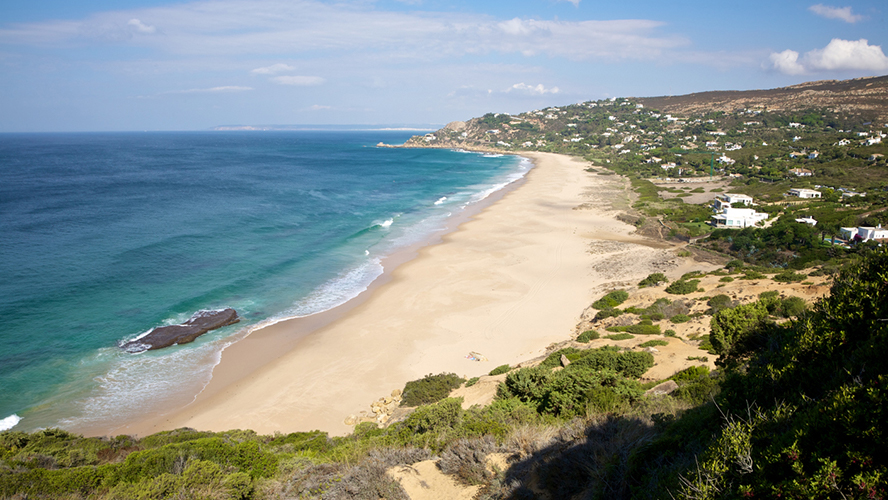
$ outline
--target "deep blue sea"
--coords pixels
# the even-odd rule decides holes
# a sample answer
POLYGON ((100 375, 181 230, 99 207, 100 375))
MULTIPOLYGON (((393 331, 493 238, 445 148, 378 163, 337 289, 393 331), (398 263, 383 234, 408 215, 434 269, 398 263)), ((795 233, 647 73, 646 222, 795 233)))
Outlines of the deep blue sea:
POLYGON ((443 230, 448 220, 504 186, 522 177, 531 164, 516 157, 442 150, 376 148, 377 142, 400 144, 412 134, 404 131, 302 132, 237 132, 0 134, 0 427, 26 430, 55 425, 74 426, 136 416, 161 403, 186 379, 207 382, 222 349, 254 327, 284 318, 318 313, 352 299, 383 273, 381 258, 399 249, 420 243, 443 230), (198 310, 235 307, 243 321, 205 335, 193 343, 140 354, 125 353, 116 345, 160 325, 182 323, 198 310))

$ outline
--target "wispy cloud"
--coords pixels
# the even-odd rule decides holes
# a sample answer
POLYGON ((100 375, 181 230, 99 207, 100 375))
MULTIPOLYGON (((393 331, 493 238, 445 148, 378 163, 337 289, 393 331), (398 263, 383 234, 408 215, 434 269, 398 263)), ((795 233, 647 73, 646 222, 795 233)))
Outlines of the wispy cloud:
POLYGON ((556 94, 560 92, 558 87, 545 88, 541 83, 535 86, 528 85, 523 82, 513 85, 504 91, 507 92, 516 92, 525 94, 534 95, 556 94))
POLYGON ((656 21, 639 19, 596 21, 568 21, 513 18, 509 20, 460 13, 381 11, 364 2, 331 4, 310 0, 222 0, 179 4, 138 10, 98 13, 82 20, 41 22, 15 25, 0 30, 0 42, 62 46, 74 43, 137 43, 165 53, 201 57, 264 54, 370 53, 399 60, 458 57, 469 54, 508 53, 568 58, 574 60, 596 59, 615 60, 627 59, 650 60, 670 50, 690 45, 686 37, 658 33, 666 24, 656 21), (142 34, 156 28, 140 20, 150 18, 155 25, 163 26, 164 37, 125 37, 118 34, 123 26, 142 34))
POLYGON ((316 86, 325 83, 325 79, 317 76, 288 76, 278 76, 270 79, 272 82, 283 85, 300 86, 316 86))
POLYGON ((218 87, 204 88, 196 88, 180 90, 175 90, 167 91, 152 95, 146 95, 138 96, 139 99, 147 99, 156 98, 168 95, 185 94, 214 93, 225 93, 249 91, 255 90, 251 87, 237 86, 216 86, 218 87))
POLYGON ((833 39, 826 47, 809 51, 802 56, 797 52, 789 49, 778 53, 772 53, 766 66, 786 74, 796 75, 820 71, 833 71, 854 70, 880 72, 888 70, 888 58, 879 45, 870 45, 867 39, 851 40, 833 39))
POLYGON ((268 75, 272 75, 277 74, 283 72, 294 71, 296 68, 290 65, 282 63, 272 65, 258 68, 251 70, 251 73, 256 74, 268 75))
POLYGON ((133 26, 138 33, 147 34, 152 34, 156 32, 156 27, 147 25, 140 20, 135 18, 129 20, 127 24, 130 26, 133 26))
POLYGON ((819 16, 829 19, 838 19, 853 24, 863 19, 862 15, 853 14, 850 6, 840 8, 828 6, 821 4, 817 4, 809 7, 809 10, 819 16))

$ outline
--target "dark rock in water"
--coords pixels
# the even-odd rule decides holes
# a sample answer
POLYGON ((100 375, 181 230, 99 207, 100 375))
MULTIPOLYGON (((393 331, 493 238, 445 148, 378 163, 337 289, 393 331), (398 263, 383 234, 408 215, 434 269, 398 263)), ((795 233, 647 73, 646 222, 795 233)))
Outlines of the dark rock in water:
POLYGON ((198 337, 206 332, 238 322, 240 319, 234 309, 228 308, 219 310, 202 310, 195 313, 188 321, 183 324, 159 327, 153 329, 145 335, 137 339, 121 344, 121 348, 133 353, 164 348, 172 345, 192 342, 198 337))

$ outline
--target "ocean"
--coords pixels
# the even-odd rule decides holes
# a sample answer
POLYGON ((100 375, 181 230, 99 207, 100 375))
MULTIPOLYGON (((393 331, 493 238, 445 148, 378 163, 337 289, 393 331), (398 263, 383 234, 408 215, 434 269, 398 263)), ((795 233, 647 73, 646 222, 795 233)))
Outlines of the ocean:
POLYGON ((235 132, 0 134, 0 235, 0 429, 30 430, 54 426, 73 428, 123 422, 165 404, 194 396, 208 381, 223 349, 259 326, 327 310, 357 296, 384 272, 382 260, 396 251, 429 241, 446 229, 448 222, 503 187, 523 177, 532 165, 520 157, 445 150, 378 148, 376 143, 400 144, 412 134, 404 131, 235 132), (117 346, 155 327, 184 322, 197 310, 236 308, 242 322, 206 334, 193 343, 138 354, 126 353, 117 346))

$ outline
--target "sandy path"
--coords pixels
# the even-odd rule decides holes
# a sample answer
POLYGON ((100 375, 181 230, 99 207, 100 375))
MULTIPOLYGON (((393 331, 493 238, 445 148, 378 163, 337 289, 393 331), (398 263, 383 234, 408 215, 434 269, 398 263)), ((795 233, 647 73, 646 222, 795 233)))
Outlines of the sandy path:
POLYGON ((364 409, 374 400, 409 381, 430 373, 453 372, 470 377, 485 374, 498 364, 513 364, 542 354, 550 343, 570 338, 583 310, 614 280, 634 283, 651 272, 668 270, 677 265, 673 252, 630 235, 634 228, 616 220, 610 203, 627 196, 623 179, 586 172, 587 162, 560 155, 532 154, 535 164, 525 183, 443 238, 443 242, 423 248, 416 258, 396 268, 385 283, 365 295, 332 322, 315 330, 311 319, 284 322, 259 331, 225 350, 208 388, 189 406, 165 416, 128 424, 112 432, 144 434, 185 426, 208 430, 247 428, 263 433, 318 429, 339 435, 351 432, 343 418, 364 409), (465 359, 470 350, 484 354, 490 362, 476 362, 465 359))

